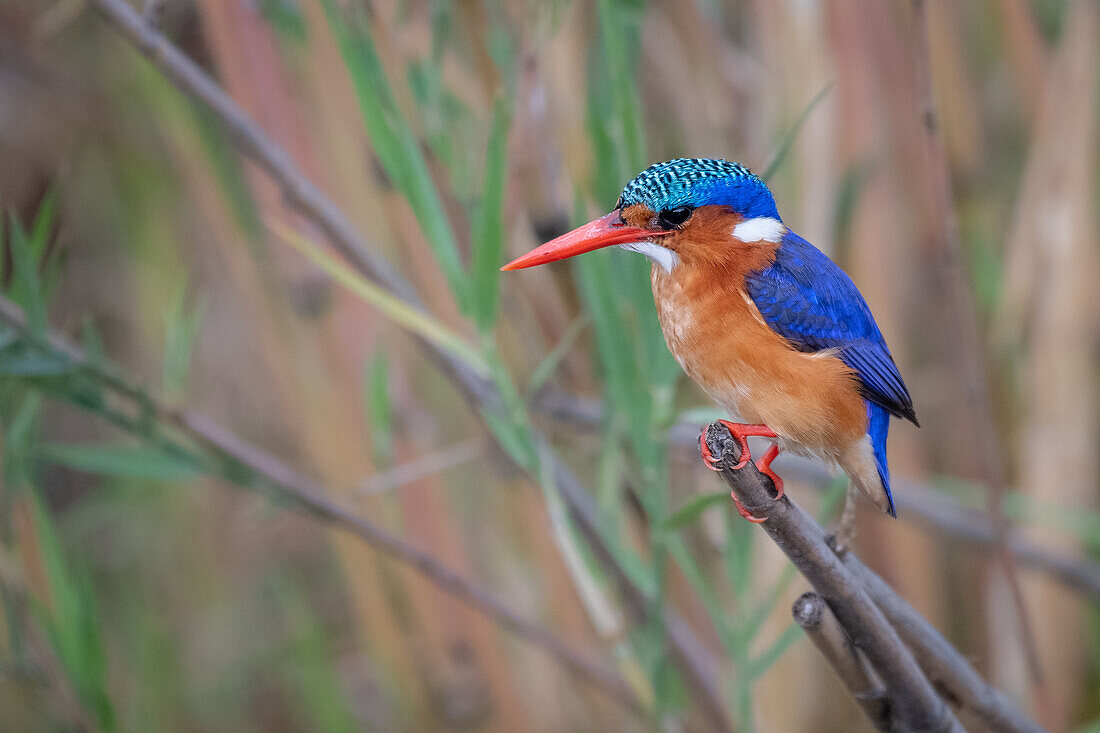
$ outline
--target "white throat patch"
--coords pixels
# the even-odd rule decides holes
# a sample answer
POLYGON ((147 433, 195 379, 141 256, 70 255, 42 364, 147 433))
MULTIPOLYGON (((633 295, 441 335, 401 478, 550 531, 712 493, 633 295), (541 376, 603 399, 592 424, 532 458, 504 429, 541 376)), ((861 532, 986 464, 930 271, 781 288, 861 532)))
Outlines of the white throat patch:
POLYGON ((732 235, 743 242, 748 243, 762 241, 777 243, 781 240, 786 231, 786 227, 779 220, 769 217, 758 217, 743 221, 736 225, 732 231, 732 235))
POLYGON ((654 263, 662 267, 666 272, 671 273, 675 267, 679 264, 679 257, 674 251, 649 241, 644 241, 640 242, 625 243, 618 246, 623 249, 643 254, 654 263))

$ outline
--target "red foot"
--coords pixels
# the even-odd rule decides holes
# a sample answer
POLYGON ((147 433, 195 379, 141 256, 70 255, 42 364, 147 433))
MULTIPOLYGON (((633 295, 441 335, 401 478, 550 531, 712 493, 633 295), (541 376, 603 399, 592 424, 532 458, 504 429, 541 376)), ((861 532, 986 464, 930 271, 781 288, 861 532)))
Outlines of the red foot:
POLYGON ((780 454, 780 448, 773 444, 762 458, 756 464, 757 469, 772 480, 776 493, 775 500, 777 501, 784 496, 784 483, 782 479, 770 469, 771 462, 780 454))
MULTIPOLYGON (((717 420, 727 428, 738 442, 741 450, 740 460, 730 469, 737 470, 744 467, 751 459, 747 438, 753 436, 772 438, 778 437, 774 431, 762 424, 743 424, 735 423, 725 420, 717 420)), ((721 470, 715 464, 719 461, 713 457, 706 442, 706 431, 704 430, 700 437, 701 454, 706 466, 712 470, 717 471, 721 470)))
MULTIPOLYGON (((741 447, 741 456, 739 462, 730 469, 737 470, 747 465, 751 458, 747 441, 750 436, 777 438, 777 434, 765 425, 755 424, 739 424, 724 420, 718 420, 728 429, 741 447)), ((784 484, 782 479, 770 469, 771 463, 781 452, 777 445, 772 445, 765 454, 756 464, 757 469, 771 479, 776 491, 775 500, 779 500, 784 494, 784 484)), ((713 471, 722 470, 716 466, 718 459, 714 458, 706 442, 706 430, 700 436, 701 455, 706 466, 713 471)), ((760 517, 753 514, 742 505, 735 493, 731 492, 731 497, 739 514, 748 521, 755 523, 763 523, 768 517, 760 517)))
POLYGON ((731 491, 731 498, 735 505, 736 510, 742 517, 750 522, 758 524, 766 521, 768 517, 759 517, 753 514, 742 505, 735 493, 731 491))

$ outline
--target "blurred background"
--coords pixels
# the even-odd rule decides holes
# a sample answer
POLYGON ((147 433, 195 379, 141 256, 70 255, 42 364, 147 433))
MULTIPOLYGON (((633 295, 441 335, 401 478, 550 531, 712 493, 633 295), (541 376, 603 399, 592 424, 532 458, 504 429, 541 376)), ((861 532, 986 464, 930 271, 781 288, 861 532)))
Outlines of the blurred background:
MULTIPOLYGON (((645 259, 614 250, 501 278, 496 267, 544 240, 611 209, 623 184, 650 162, 683 156, 729 157, 767 177, 786 224, 838 260, 864 292, 910 386, 922 428, 895 422, 890 447, 901 518, 892 522, 861 501, 857 550, 998 686, 1051 730, 1100 731, 1100 550, 1097 187, 1100 6, 1090 0, 929 0, 925 5, 871 0, 550 1, 168 0, 137 8, 210 75, 350 218, 371 249, 413 285, 429 316, 387 300, 334 253, 320 228, 285 205, 283 191, 240 153, 218 119, 183 96, 82 0, 0 1, 0 185, 4 303, 21 306, 25 326, 0 328, 3 485, 0 491, 0 731, 683 730, 844 731, 870 728, 790 616, 790 604, 805 588, 770 540, 730 511, 722 485, 698 460, 697 427, 718 416, 666 353, 652 305, 645 259), (635 709, 357 537, 327 526, 233 455, 195 438, 178 411, 201 416, 315 481, 332 498, 454 570, 624 681, 635 709), (996 553, 959 535, 988 522, 989 486, 1005 484, 1000 508, 1018 536, 1080 573, 1020 563, 1018 597, 996 553), (488 381, 504 403, 473 410, 439 361, 425 358, 410 329, 488 381), (576 472, 612 561, 594 550, 566 507, 553 460, 576 472), (660 608, 692 637, 702 680, 687 672, 660 608), (944 500, 956 530, 918 510, 944 500), (619 591, 626 576, 643 600, 619 591)), ((827 523, 836 516, 844 482, 786 456, 775 464, 796 501, 827 523)))

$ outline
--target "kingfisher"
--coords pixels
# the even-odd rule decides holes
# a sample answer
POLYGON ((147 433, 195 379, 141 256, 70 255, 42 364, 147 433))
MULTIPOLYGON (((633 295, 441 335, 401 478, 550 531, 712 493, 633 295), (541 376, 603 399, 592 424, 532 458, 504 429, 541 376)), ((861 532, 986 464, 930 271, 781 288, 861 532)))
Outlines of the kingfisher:
MULTIPOLYGON (((853 484, 886 514, 896 518, 886 451, 890 417, 904 418, 919 426, 909 392, 867 304, 850 277, 822 252, 784 225, 771 192, 762 180, 740 164, 722 159, 680 158, 650 166, 626 184, 612 212, 540 246, 501 268, 515 270, 548 263, 614 245, 650 258, 652 288, 663 337, 679 365, 700 388, 737 421, 721 420, 741 446, 740 468, 752 460, 747 439, 753 435, 773 440, 756 467, 773 480, 778 500, 783 494, 783 483, 770 466, 781 450, 819 457, 842 468, 853 484)), ((753 515, 733 496, 738 512, 752 522, 763 522, 768 517, 753 515)), ((708 467, 719 470, 702 436, 701 454, 708 467)))

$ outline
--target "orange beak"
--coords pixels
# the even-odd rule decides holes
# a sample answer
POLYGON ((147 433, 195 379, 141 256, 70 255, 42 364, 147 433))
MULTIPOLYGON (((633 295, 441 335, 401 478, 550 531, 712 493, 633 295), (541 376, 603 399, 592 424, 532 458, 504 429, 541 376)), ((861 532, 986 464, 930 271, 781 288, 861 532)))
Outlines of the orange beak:
POLYGON ((673 232, 654 231, 631 226, 624 223, 618 209, 538 247, 504 266, 500 269, 506 271, 528 268, 563 259, 613 245, 641 242, 673 232))

